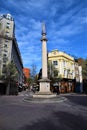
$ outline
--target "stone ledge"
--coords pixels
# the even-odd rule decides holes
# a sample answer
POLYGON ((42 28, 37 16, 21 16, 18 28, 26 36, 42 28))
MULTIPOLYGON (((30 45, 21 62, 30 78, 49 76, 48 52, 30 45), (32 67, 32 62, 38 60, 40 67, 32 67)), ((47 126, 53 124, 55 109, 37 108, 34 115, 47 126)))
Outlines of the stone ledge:
POLYGON ((30 103, 60 103, 67 100, 67 98, 66 97, 56 96, 57 97, 45 98, 40 98, 36 97, 38 98, 28 97, 23 99, 23 101, 30 103))
POLYGON ((57 95, 50 92, 37 92, 39 93, 33 94, 33 98, 52 98, 57 96, 57 95))
POLYGON ((51 82, 51 80, 47 78, 44 78, 37 81, 41 82, 51 82))

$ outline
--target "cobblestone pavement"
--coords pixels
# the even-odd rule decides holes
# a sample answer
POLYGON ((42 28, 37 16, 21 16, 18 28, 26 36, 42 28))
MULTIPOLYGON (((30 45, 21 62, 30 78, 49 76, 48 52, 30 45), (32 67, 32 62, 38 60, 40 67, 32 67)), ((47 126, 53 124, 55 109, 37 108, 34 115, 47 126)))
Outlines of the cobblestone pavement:
POLYGON ((0 96, 0 130, 87 130, 87 96, 85 95, 75 95, 77 94, 61 95, 62 96, 63 96, 68 99, 67 100, 62 102, 54 103, 34 103, 24 102, 24 98, 26 97, 25 93, 24 95, 12 96, 0 96))

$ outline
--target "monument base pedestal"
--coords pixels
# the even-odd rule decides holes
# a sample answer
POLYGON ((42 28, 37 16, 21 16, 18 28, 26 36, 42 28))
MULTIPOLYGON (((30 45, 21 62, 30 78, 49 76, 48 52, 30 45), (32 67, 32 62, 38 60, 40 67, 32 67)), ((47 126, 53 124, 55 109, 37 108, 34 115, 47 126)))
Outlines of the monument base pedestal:
POLYGON ((40 87, 39 92, 38 92, 34 94, 33 93, 33 98, 51 98, 56 97, 56 94, 53 94, 50 90, 50 80, 46 78, 41 79, 39 80, 40 84, 40 87))
POLYGON ((33 98, 45 98, 43 99, 48 98, 53 98, 57 96, 57 95, 50 92, 50 94, 48 93, 43 93, 39 92, 34 94, 33 93, 33 98))

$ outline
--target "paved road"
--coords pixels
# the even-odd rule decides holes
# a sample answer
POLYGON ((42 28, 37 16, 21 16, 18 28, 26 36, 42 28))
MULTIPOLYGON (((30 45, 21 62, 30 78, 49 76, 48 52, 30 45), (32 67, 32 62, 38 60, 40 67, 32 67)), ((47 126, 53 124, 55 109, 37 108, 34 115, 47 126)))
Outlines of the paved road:
POLYGON ((31 103, 25 102, 23 101, 24 97, 25 96, 0 96, 0 130, 87 130, 87 96, 81 95, 66 95, 64 96, 68 99, 66 101, 57 103, 48 103, 44 104, 40 103, 31 103))

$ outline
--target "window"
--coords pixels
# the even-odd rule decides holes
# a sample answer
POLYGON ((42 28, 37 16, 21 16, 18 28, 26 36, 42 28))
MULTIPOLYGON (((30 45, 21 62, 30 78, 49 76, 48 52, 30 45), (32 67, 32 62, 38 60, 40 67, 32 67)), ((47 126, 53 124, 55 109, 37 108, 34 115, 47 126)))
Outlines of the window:
POLYGON ((4 47, 7 48, 7 44, 4 44, 4 47))
POLYGON ((10 42, 7 40, 5 40, 5 42, 10 42))
POLYGON ((6 62, 7 60, 7 54, 4 53, 3 56, 3 62, 6 62))
POLYGON ((53 61, 53 65, 58 65, 58 61, 53 61))
POLYGON ((63 61, 64 68, 66 65, 66 61, 63 61))
POLYGON ((7 67, 5 66, 7 65, 3 64, 3 68, 7 67))
POLYGON ((3 62, 6 63, 7 62, 7 58, 3 58, 3 62))
POLYGON ((7 23, 6 25, 6 29, 7 27, 9 30, 10 26, 10 23, 7 23))
POLYGON ((9 29, 11 27, 7 25, 6 28, 9 29))
POLYGON ((7 57, 7 53, 6 55, 4 52, 3 57, 7 57))
POLYGON ((9 36, 9 32, 6 32, 6 36, 9 36))
POLYGON ((66 70, 64 70, 64 78, 66 75, 66 70))
POLYGON ((7 25, 9 25, 11 24, 7 22, 7 25))
POLYGON ((9 34, 8 30, 7 32, 6 30, 6 34, 9 34))
POLYGON ((7 52, 6 48, 5 50, 4 48, 4 52, 7 52))

